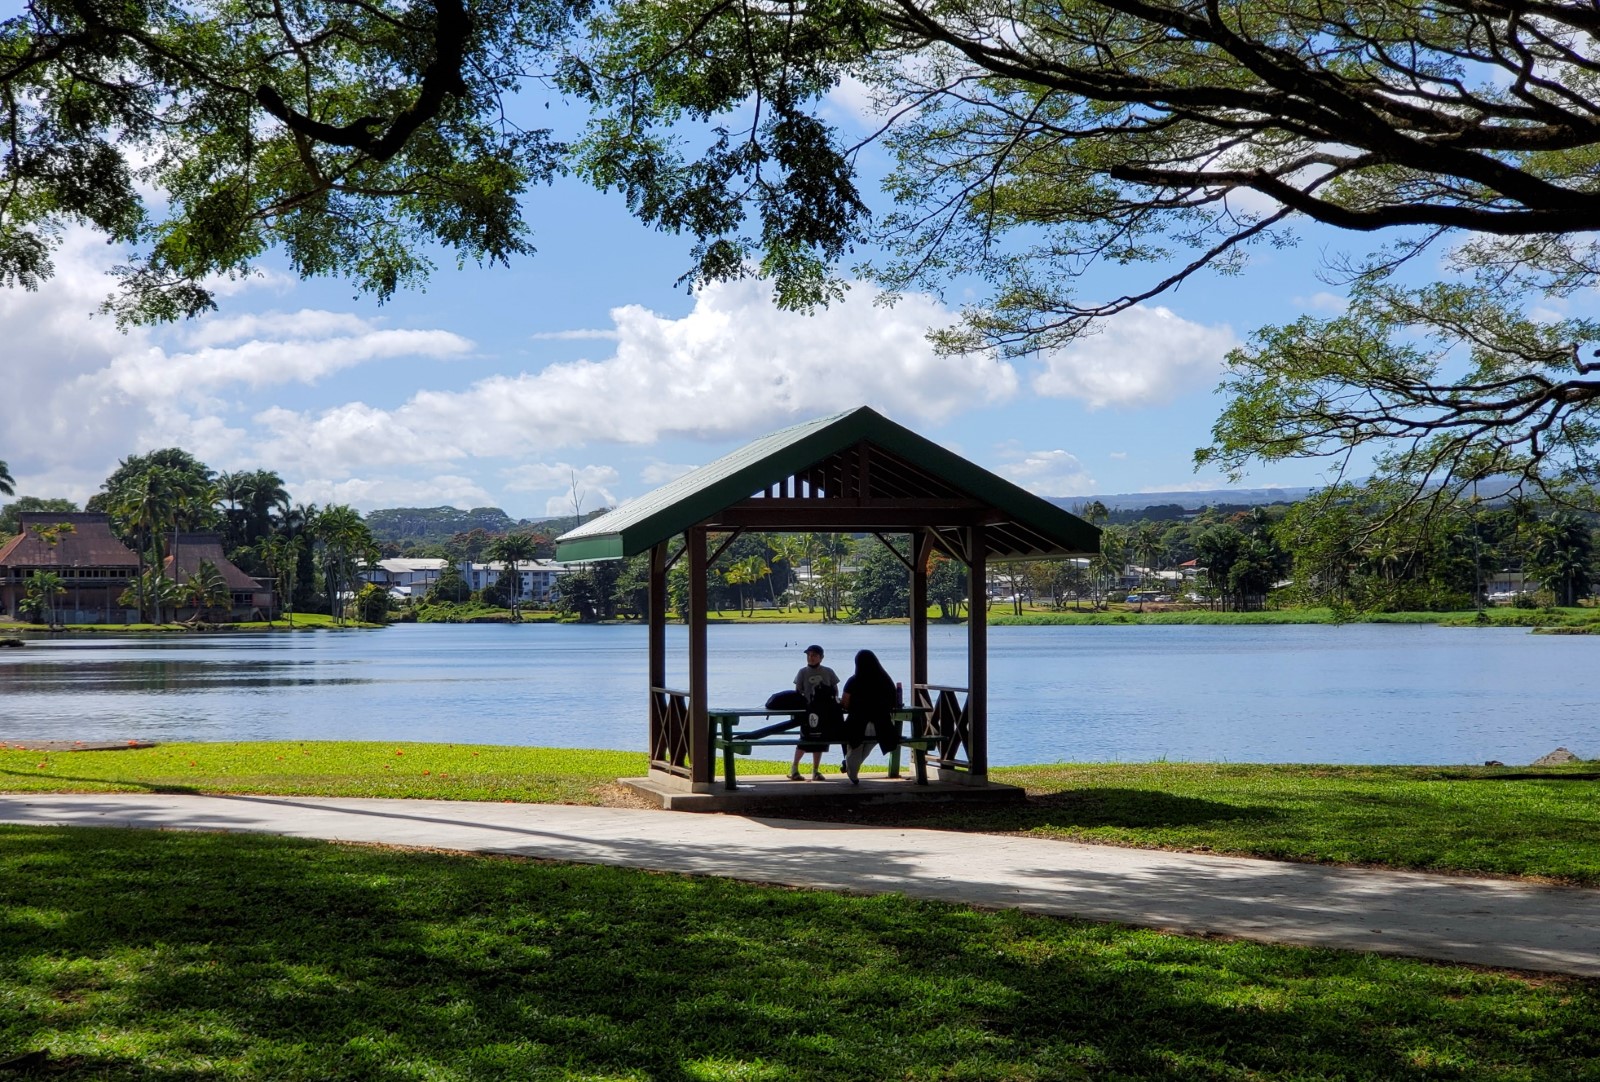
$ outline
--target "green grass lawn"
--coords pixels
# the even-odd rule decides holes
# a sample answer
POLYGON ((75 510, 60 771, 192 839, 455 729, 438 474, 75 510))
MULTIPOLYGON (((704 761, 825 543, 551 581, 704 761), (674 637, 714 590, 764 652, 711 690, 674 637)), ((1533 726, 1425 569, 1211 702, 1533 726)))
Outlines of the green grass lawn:
MULTIPOLYGON (((1132 846, 1215 851, 1283 859, 1543 878, 1577 884, 1600 884, 1600 763, 1548 769, 1361 767, 1157 763, 1046 766, 996 769, 993 778, 1028 788, 1026 804, 992 808, 898 805, 845 814, 852 821, 1005 832, 1132 846)), ((363 796, 601 804, 619 799, 615 778, 645 774, 643 753, 472 745, 308 742, 177 744, 117 751, 50 753, 0 750, 0 791, 161 791, 363 796)), ((740 773, 783 773, 786 761, 740 761, 740 773)))
POLYGON ((36 1076, 58 1079, 307 1080, 932 1080, 1158 1079, 1163 1080, 1579 1080, 1600 1078, 1600 981, 1504 974, 1375 956, 1214 940, 882 896, 866 898, 626 870, 221 834, 32 828, 0 828, 0 1058, 46 1050, 50 1061, 36 1076))
MULTIPOLYGON (((64 630, 70 632, 146 632, 207 634, 222 630, 268 630, 281 631, 322 630, 346 628, 374 628, 384 626, 347 619, 342 626, 331 615, 315 613, 295 613, 292 628, 286 617, 280 617, 273 621, 249 621, 194 627, 181 622, 116 624, 66 624, 64 630)), ((32 636, 44 637, 52 634, 44 625, 15 622, 0 624, 0 631, 6 635, 25 634, 32 636)))
POLYGON ((0 790, 27 792, 52 791, 145 791, 424 798, 469 800, 596 804, 606 800, 617 777, 645 775, 647 764, 644 753, 474 745, 356 742, 165 743, 154 747, 112 751, 26 752, 0 747, 0 790))

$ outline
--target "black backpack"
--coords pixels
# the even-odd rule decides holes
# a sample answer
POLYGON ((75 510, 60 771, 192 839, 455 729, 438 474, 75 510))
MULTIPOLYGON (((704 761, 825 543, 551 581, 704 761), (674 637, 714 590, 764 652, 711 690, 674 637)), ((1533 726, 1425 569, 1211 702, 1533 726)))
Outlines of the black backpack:
POLYGON ((802 728, 807 738, 831 743, 841 741, 844 717, 833 687, 824 684, 818 688, 802 721, 802 728))

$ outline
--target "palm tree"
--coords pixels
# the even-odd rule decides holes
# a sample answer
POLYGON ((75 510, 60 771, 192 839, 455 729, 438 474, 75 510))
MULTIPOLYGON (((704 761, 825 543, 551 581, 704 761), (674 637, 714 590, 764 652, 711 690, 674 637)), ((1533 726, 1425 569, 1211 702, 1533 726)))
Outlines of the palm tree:
POLYGON ((162 562, 161 537, 168 523, 173 520, 178 499, 178 474, 171 467, 149 465, 130 476, 110 494, 109 511, 135 536, 140 575, 136 581, 140 618, 149 619, 153 600, 155 622, 160 623, 160 600, 149 598, 147 578, 144 573, 147 554, 151 556, 151 567, 159 572, 162 562))
POLYGON ((290 499, 282 479, 276 472, 268 470, 256 470, 241 476, 239 481, 244 544, 252 544, 271 534, 278 523, 290 511, 290 499))
POLYGON ((14 479, 10 473, 7 464, 4 460, 0 460, 0 495, 14 495, 14 479))
POLYGON ((1569 606, 1576 604, 1578 597, 1588 593, 1590 567, 1594 549, 1593 536, 1586 522, 1570 511, 1558 511, 1537 528, 1533 553, 1540 579, 1544 586, 1556 594, 1558 604, 1569 606))
POLYGON ((1162 531, 1155 522, 1144 521, 1134 528, 1131 539, 1133 546, 1138 553, 1144 570, 1141 576, 1141 587, 1147 585, 1150 572, 1160 570, 1154 566, 1158 559, 1162 541, 1162 531))
POLYGON ((775 559, 784 562, 788 568, 789 575, 798 585, 801 566, 809 563, 813 548, 812 537, 808 534, 780 534, 770 539, 769 544, 775 559))
POLYGON ((329 597, 330 611, 342 627, 344 612, 339 600, 342 593, 354 594, 362 566, 377 557, 377 546, 368 527, 356 510, 346 505, 330 505, 317 515, 311 528, 312 534, 322 546, 324 582, 329 597))
POLYGON ((521 590, 520 563, 534 559, 537 551, 537 544, 532 537, 525 534, 506 534, 496 539, 487 549, 487 554, 491 560, 501 562, 510 574, 508 586, 512 622, 521 622, 521 590))
POLYGON ((231 610, 232 595, 227 583, 220 571, 212 561, 202 560, 196 570, 181 584, 183 599, 189 602, 194 611, 192 622, 198 623, 209 610, 218 609, 231 610))
MULTIPOLYGON (((741 615, 745 615, 747 607, 744 586, 758 582, 770 574, 770 568, 766 562, 758 556, 751 555, 735 562, 723 573, 727 582, 738 587, 741 615)), ((752 600, 748 605, 749 615, 754 615, 754 604, 752 600)))
POLYGON ((38 571, 27 580, 26 601, 47 626, 55 627, 58 623, 55 607, 56 601, 67 592, 60 576, 54 572, 38 571))
POLYGON ((280 606, 285 611, 289 627, 293 628, 293 596, 299 568, 299 561, 302 548, 302 537, 279 534, 262 541, 263 559, 274 581, 275 592, 280 606))
POLYGON ((226 505, 223 510, 227 545, 230 550, 243 543, 242 515, 240 505, 243 494, 243 479, 245 475, 239 472, 220 472, 215 479, 215 489, 218 501, 226 505))

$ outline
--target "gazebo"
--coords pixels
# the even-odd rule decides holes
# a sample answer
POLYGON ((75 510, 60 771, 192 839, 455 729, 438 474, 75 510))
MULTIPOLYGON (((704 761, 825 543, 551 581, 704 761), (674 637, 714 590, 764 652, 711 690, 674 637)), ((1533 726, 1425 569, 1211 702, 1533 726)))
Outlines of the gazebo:
POLYGON ((652 781, 700 793, 712 791, 715 773, 707 683, 707 568, 741 532, 839 532, 875 535, 887 545, 887 534, 910 535, 910 561, 893 548, 910 569, 910 671, 913 703, 927 708, 942 740, 931 756, 941 781, 987 785, 987 565, 992 561, 1053 559, 1099 553, 1098 528, 947 450, 865 406, 779 430, 562 535, 556 542, 557 560, 583 562, 649 555, 649 755, 652 781), (936 551, 968 567, 968 663, 966 688, 928 685, 928 567, 936 551), (667 574, 674 564, 688 560, 688 688, 674 691, 666 686, 667 574))

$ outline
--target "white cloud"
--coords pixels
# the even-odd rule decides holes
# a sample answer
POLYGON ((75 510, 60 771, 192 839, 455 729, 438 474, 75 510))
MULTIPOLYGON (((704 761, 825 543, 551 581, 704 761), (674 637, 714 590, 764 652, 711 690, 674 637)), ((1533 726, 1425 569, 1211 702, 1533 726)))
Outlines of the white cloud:
POLYGON ((1108 452, 1108 458, 1114 461, 1125 461, 1129 457, 1127 452, 1122 451, 1108 452))
POLYGON ((1011 445, 1001 450, 1011 459, 996 466, 996 472, 1040 496, 1063 496, 1094 490, 1095 482, 1078 457, 1064 450, 1023 451, 1011 445))
POLYGON ((1336 314, 1344 312, 1349 305, 1346 297, 1324 290, 1305 296, 1295 296, 1291 302, 1292 306, 1303 310, 1336 314))
POLYGON ((1228 325, 1207 326, 1181 318, 1167 308, 1138 306, 1105 321, 1100 332, 1046 355, 1044 370, 1034 375, 1032 388, 1044 396, 1082 399, 1091 409, 1109 406, 1133 407, 1166 403, 1193 389, 1213 386, 1221 374, 1224 355, 1240 343, 1228 325))
POLYGON ((550 332, 541 332, 532 334, 528 337, 535 340, 616 340, 619 336, 615 329, 574 329, 550 332))
POLYGON ((649 464, 640 471, 640 478, 644 483, 654 486, 663 485, 699 467, 695 465, 678 464, 655 461, 649 464))
POLYGON ((453 505, 465 508, 494 505, 497 500, 472 479, 458 475, 443 474, 430 477, 371 478, 342 478, 312 477, 295 480, 290 487, 296 501, 325 505, 331 503, 348 504, 364 512, 380 507, 453 505))
POLYGON ((616 469, 607 465, 574 466, 566 462, 546 463, 524 463, 501 471, 506 491, 518 492, 553 493, 546 498, 544 514, 553 517, 573 515, 575 502, 586 514, 602 507, 615 507, 618 502, 614 489, 621 476, 616 469))
POLYGON ((825 116, 847 119, 866 130, 874 130, 880 126, 886 117, 884 106, 877 100, 874 89, 853 76, 846 75, 825 95, 825 116))
POLYGON ((114 360, 105 374, 113 384, 131 396, 150 400, 183 396, 192 397, 227 386, 257 388, 291 382, 312 383, 327 374, 374 360, 402 357, 439 358, 467 354, 472 348, 469 340, 442 330, 384 330, 351 315, 327 312, 302 312, 225 320, 215 333, 203 322, 192 333, 200 341, 241 341, 227 348, 211 344, 190 352, 168 353, 156 347, 123 354, 114 360))
POLYGON ((893 416, 928 422, 1013 396, 1018 381, 1014 368, 989 356, 945 357, 936 355, 924 337, 928 326, 948 324, 954 316, 930 297, 913 294, 892 308, 875 306, 873 289, 859 285, 850 299, 811 316, 779 311, 771 304, 767 287, 753 281, 712 285, 698 295, 693 311, 681 318, 663 317, 636 305, 612 310, 619 340, 613 357, 552 364, 535 373, 491 376, 462 391, 422 390, 395 410, 380 410, 356 401, 319 412, 269 411, 260 418, 273 434, 261 454, 270 461, 340 463, 355 473, 370 465, 473 457, 536 454, 592 442, 647 444, 672 435, 714 439, 754 435, 788 423, 862 404, 875 405, 893 416))

